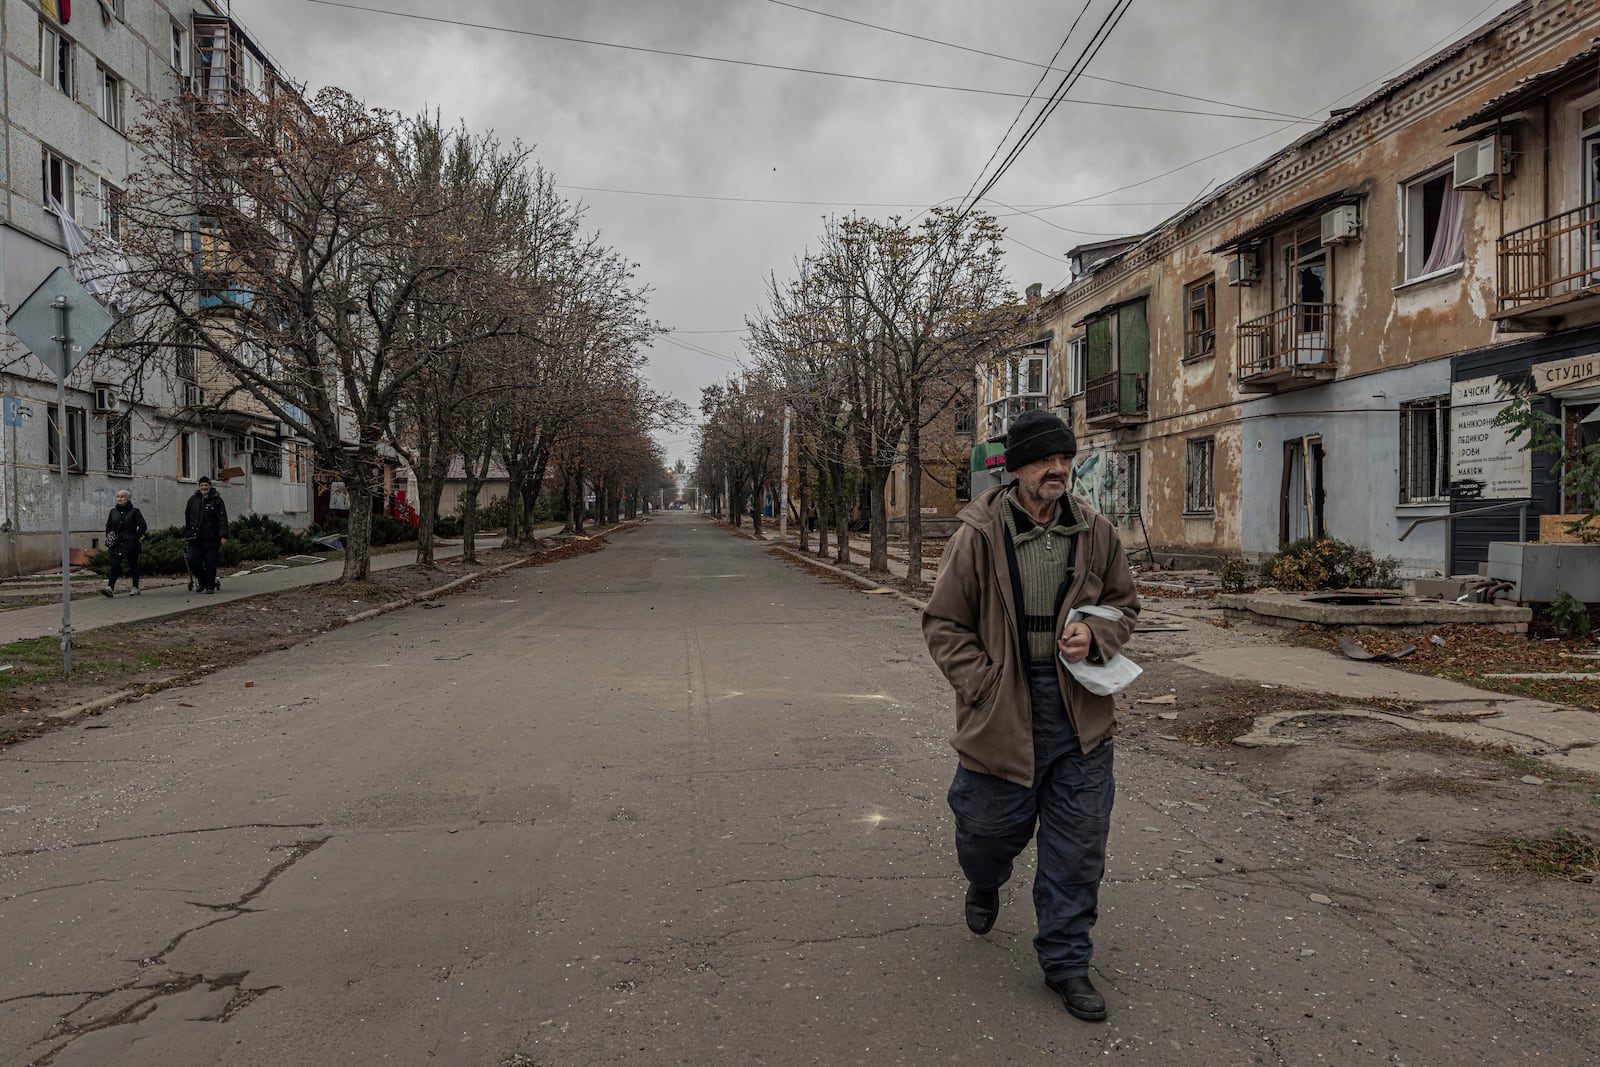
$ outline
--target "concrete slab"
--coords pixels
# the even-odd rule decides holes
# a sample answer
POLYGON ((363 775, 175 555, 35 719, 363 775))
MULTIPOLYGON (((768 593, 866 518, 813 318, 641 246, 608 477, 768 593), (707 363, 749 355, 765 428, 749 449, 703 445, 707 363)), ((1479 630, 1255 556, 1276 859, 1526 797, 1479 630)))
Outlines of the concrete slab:
POLYGON ((1386 631, 1415 633, 1446 625, 1481 625, 1505 633, 1525 633, 1533 615, 1530 608, 1499 604, 1457 604, 1452 602, 1398 598, 1382 604, 1339 605, 1317 602, 1298 595, 1259 593, 1222 595, 1217 598, 1226 618, 1238 621, 1254 621, 1289 627, 1308 624, 1368 628, 1386 631))

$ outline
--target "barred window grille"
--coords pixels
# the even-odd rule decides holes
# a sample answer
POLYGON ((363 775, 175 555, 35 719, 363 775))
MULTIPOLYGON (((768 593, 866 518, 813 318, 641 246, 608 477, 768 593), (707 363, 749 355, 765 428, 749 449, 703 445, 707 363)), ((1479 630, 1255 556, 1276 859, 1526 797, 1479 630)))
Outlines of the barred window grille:
POLYGON ((105 435, 106 443, 106 466, 109 473, 128 475, 132 473, 132 448, 131 415, 125 414, 107 414, 105 435))
POLYGON ((1116 462, 1117 476, 1116 497, 1119 513, 1125 516, 1132 516, 1140 514, 1142 493, 1141 478, 1141 454, 1137 449, 1118 453, 1116 462))
POLYGON ((284 467, 282 449, 267 442, 257 439, 254 452, 250 455, 250 467, 253 474, 281 477, 284 467))
POLYGON ((1214 513, 1214 470, 1215 438, 1208 437, 1188 441, 1186 447, 1186 486, 1185 513, 1214 513))
POLYGON ((1442 395, 1403 403, 1400 410, 1400 503, 1419 503, 1448 499, 1449 465, 1449 395, 1442 395))

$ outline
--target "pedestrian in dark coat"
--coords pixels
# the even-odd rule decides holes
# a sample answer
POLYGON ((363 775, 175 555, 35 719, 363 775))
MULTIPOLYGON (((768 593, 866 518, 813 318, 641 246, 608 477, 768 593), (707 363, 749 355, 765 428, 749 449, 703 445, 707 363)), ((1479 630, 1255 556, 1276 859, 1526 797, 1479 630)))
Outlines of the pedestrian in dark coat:
POLYGON ((999 889, 1012 877, 1013 862, 1032 838, 1038 841, 1033 890, 1037 929, 1034 945, 1047 985, 1060 996, 1067 1011, 1084 1020, 1104 1020, 1108 1009, 1088 974, 1115 789, 1113 767, 1114 698, 1092 694, 1077 682, 1067 665, 1109 661, 1131 636, 1139 611, 1136 587, 1114 524, 1068 491, 1077 442, 1067 424, 1049 412, 1029 411, 1013 420, 1006 440, 1006 470, 1016 475, 1015 484, 989 489, 960 513, 962 524, 947 545, 921 622, 931 657, 955 690, 957 722, 951 742, 960 759, 947 799, 955 816, 957 858, 969 882, 964 907, 967 926, 980 935, 992 929, 1000 909, 999 889), (1090 604, 1110 609, 1113 618, 1072 618, 1073 609, 1090 604))
POLYGON ((227 544, 228 518, 224 500, 214 491, 210 478, 202 476, 199 480, 197 490, 187 502, 185 516, 186 553, 193 576, 201 593, 214 593, 218 588, 216 574, 221 545, 227 544))
POLYGON ((120 489, 115 496, 115 505, 109 512, 105 526, 105 542, 110 561, 108 581, 101 591, 102 596, 111 597, 124 565, 126 565, 132 584, 130 595, 140 596, 140 555, 143 538, 147 531, 147 524, 139 509, 133 505, 129 491, 120 489))

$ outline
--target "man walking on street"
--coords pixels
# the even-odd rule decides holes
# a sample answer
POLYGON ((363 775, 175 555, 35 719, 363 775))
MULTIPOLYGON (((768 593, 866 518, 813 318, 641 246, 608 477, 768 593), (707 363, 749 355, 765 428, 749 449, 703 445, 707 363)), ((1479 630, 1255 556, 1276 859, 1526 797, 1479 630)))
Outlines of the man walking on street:
POLYGON ((1059 417, 1036 409, 1014 419, 1006 440, 1006 471, 1015 473, 1015 483, 989 489, 960 513, 962 524, 947 546, 921 623, 931 656, 955 690, 957 727, 950 741, 960 760, 947 798, 955 816, 957 857, 968 882, 964 917, 972 932, 986 934, 999 916, 999 891, 1012 875, 1013 862, 1037 831, 1037 866, 1033 894, 1038 925, 1034 945, 1048 986, 1060 996, 1067 1011, 1083 1020, 1104 1020, 1106 1002, 1087 977, 1113 801, 1114 698, 1090 694, 1061 662, 1105 662, 1131 637, 1139 609, 1134 581, 1114 525, 1069 491, 1076 437, 1059 417), (1071 608, 1100 604, 1121 612, 1116 619, 1092 617, 1066 624, 1071 608))
POLYGON ((185 524, 186 552, 188 556, 190 569, 201 593, 214 593, 217 588, 216 574, 221 546, 227 543, 228 517, 224 501, 213 489, 210 478, 202 476, 199 480, 197 490, 186 504, 185 524))

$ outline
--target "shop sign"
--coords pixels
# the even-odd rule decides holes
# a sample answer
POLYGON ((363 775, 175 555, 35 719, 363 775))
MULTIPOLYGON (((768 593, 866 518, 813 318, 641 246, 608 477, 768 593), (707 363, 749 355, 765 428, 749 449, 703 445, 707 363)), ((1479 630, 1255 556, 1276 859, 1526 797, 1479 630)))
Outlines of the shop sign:
POLYGON ((1531 369, 1537 392, 1548 393, 1574 388, 1600 385, 1600 354, 1592 353, 1583 356, 1536 365, 1531 369))
POLYGON ((1482 498, 1499 499, 1525 497, 1531 494, 1531 455, 1522 443, 1514 439, 1510 428, 1493 425, 1495 418, 1522 393, 1516 380, 1496 375, 1452 384, 1451 393, 1451 425, 1450 478, 1453 483, 1477 483, 1482 498))

